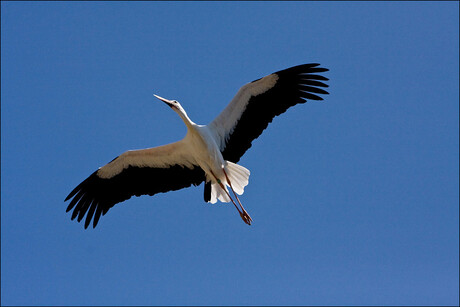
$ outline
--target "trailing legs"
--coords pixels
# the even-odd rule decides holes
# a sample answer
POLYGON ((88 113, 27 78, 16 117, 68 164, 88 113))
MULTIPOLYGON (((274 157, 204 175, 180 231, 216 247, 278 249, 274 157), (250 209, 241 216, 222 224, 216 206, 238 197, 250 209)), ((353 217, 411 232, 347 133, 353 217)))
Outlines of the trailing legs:
POLYGON ((243 207, 238 197, 233 188, 225 170, 224 168, 223 170, 227 181, 241 208, 241 210, 240 210, 231 196, 223 184, 220 179, 219 180, 211 170, 211 172, 217 182, 220 186, 226 193, 239 213, 241 218, 246 224, 251 225, 252 219, 243 207))
POLYGON ((230 180, 224 168, 223 171, 225 175, 227 182, 228 182, 231 189, 241 208, 241 211, 238 210, 243 221, 249 225, 251 225, 252 219, 242 205, 238 197, 233 188, 230 180))

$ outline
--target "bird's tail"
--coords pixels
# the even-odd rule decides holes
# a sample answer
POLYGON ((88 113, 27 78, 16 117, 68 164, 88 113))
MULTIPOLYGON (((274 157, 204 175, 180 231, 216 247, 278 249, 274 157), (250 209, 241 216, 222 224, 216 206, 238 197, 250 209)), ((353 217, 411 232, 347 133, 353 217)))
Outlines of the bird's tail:
POLYGON ((250 171, 244 167, 240 165, 227 161, 226 171, 230 181, 234 190, 238 195, 242 195, 244 193, 244 189, 248 182, 250 174, 250 171))
MULTIPOLYGON (((231 162, 226 160, 227 164, 225 169, 234 191, 239 195, 242 195, 244 192, 244 188, 248 183, 250 172, 249 170, 242 166, 231 162)), ((225 191, 218 182, 212 181, 211 186, 211 197, 210 202, 215 203, 219 200, 226 203, 231 201, 228 191, 227 186, 230 186, 226 179, 222 180, 224 184, 225 191)))

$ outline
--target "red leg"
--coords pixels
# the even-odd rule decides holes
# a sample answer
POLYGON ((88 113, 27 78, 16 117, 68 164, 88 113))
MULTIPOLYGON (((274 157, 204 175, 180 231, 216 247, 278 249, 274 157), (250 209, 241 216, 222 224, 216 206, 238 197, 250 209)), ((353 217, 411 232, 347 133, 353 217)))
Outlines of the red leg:
POLYGON ((239 204, 241 208, 242 212, 240 212, 240 215, 244 222, 251 226, 252 219, 242 205, 236 193, 233 188, 230 180, 224 168, 223 170, 226 177, 227 182, 228 182, 231 189, 239 204))
MULTIPOLYGON (((240 215, 240 216, 246 224, 251 225, 251 222, 252 220, 244 209, 245 208, 242 208, 243 212, 241 211, 240 210, 230 195, 227 190, 222 183, 215 175, 211 170, 211 172, 212 174, 220 186, 226 193, 239 213, 240 215)), ((242 207, 240 202, 238 198, 237 198, 240 205, 242 207)), ((235 192, 233 191, 233 187, 232 190, 234 194, 235 192)))

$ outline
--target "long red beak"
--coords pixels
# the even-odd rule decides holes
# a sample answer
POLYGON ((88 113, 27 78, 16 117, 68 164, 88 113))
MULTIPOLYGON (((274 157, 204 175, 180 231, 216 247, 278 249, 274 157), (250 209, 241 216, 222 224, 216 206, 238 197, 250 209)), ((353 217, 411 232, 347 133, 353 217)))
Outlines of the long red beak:
POLYGON ((174 105, 173 101, 166 99, 154 94, 155 97, 160 100, 167 104, 168 106, 173 107, 174 105))

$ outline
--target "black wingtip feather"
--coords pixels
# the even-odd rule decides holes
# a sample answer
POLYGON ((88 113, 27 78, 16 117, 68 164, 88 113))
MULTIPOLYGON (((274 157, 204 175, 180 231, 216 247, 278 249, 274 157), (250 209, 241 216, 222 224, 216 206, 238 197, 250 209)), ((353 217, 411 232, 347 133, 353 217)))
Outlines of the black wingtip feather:
POLYGON ((301 95, 300 93, 301 97, 312 100, 323 100, 320 96, 314 95, 314 94, 302 91, 301 95))
POLYGON ((301 76, 301 80, 315 80, 328 81, 330 80, 326 77, 319 75, 310 74, 306 74, 301 76))
POLYGON ((93 228, 95 228, 98 223, 100 217, 102 212, 102 207, 103 207, 100 203, 99 205, 96 209, 96 211, 94 215, 93 222, 93 228))
POLYGON ((302 83, 307 85, 319 87, 326 87, 326 88, 330 86, 322 82, 313 80, 302 80, 302 83))
POLYGON ((318 67, 316 68, 312 68, 310 69, 306 72, 302 72, 301 75, 305 74, 314 73, 321 72, 325 72, 329 70, 326 68, 318 67))
POLYGON ((95 210, 97 206, 97 203, 94 201, 91 206, 87 214, 85 221, 85 229, 87 229, 91 221, 91 219, 93 216, 95 210))
POLYGON ((73 208, 81 198, 83 195, 84 194, 80 191, 72 200, 68 206, 66 210, 66 212, 68 212, 73 209, 73 208))
POLYGON ((67 201, 75 195, 80 189, 80 185, 79 185, 73 189, 65 199, 64 202, 67 201))
POLYGON ((81 221, 90 207, 93 200, 92 201, 91 199, 86 202, 85 203, 80 210, 78 216, 77 221, 80 222, 82 222, 81 221))
POLYGON ((320 88, 309 86, 301 84, 300 87, 301 90, 304 91, 313 93, 322 94, 328 94, 328 92, 320 88))

